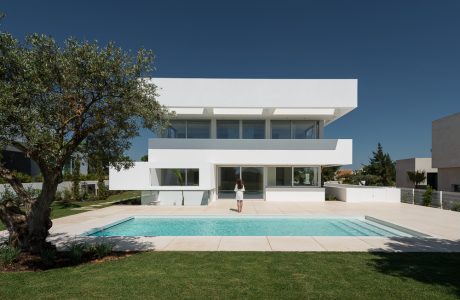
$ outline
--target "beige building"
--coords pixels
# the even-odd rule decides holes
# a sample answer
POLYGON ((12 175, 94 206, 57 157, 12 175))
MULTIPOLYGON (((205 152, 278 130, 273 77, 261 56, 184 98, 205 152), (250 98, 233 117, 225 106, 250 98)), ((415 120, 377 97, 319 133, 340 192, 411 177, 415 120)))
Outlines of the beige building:
POLYGON ((452 115, 436 120, 432 122, 432 166, 438 169, 438 190, 460 192, 460 112, 452 115))
POLYGON ((414 184, 410 181, 408 176, 408 172, 422 171, 425 172, 426 178, 424 181, 419 184, 419 186, 425 186, 429 185, 436 189, 437 189, 437 174, 438 170, 432 167, 432 158, 409 158, 409 159, 396 160, 396 187, 414 188, 414 184))

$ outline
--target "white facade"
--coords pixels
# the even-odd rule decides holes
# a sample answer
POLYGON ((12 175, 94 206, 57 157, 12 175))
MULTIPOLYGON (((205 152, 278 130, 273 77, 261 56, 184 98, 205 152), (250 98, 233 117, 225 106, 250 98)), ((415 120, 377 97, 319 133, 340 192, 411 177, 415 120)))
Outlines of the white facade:
POLYGON ((202 205, 215 200, 234 197, 232 190, 236 179, 241 177, 246 186, 246 198, 263 199, 270 201, 324 201, 324 188, 320 187, 321 166, 352 164, 352 139, 323 139, 324 127, 357 107, 357 80, 275 79, 204 79, 158 78, 152 80, 158 87, 158 101, 176 113, 170 128, 161 134, 162 138, 149 139, 148 162, 136 162, 133 168, 120 171, 110 169, 110 190, 143 190, 143 204, 180 205, 184 197, 184 205, 202 205))

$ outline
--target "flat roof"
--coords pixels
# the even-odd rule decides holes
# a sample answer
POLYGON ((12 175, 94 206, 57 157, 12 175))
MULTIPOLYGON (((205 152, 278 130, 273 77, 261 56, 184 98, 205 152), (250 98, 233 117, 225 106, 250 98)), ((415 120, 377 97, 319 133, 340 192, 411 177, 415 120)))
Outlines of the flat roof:
POLYGON ((357 89, 358 83, 357 79, 252 79, 228 78, 224 79, 216 78, 149 78, 148 80, 157 86, 158 99, 161 104, 175 111, 178 116, 211 117, 254 116, 264 118, 288 118, 317 119, 324 120, 329 123, 349 112, 357 107, 357 89))

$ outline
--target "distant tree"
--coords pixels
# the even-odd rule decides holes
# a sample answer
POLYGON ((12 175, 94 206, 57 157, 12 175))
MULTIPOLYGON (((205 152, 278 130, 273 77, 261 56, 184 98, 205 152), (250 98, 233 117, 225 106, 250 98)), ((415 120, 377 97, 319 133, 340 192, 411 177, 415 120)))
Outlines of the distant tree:
POLYGON ((375 175, 367 174, 364 173, 363 170, 354 170, 352 174, 348 174, 343 176, 342 175, 343 183, 347 184, 360 185, 364 183, 364 185, 378 185, 381 181, 380 177, 375 175))
POLYGON ((80 169, 81 165, 79 157, 75 157, 72 161, 73 161, 72 176, 72 195, 73 201, 80 201, 81 199, 80 186, 80 182, 81 178, 80 169))
POLYGON ((97 186, 97 198, 100 200, 104 200, 109 196, 109 192, 105 184, 105 178, 106 174, 104 171, 104 165, 103 161, 100 159, 96 161, 96 166, 97 186))
POLYGON ((324 183, 328 181, 334 181, 336 178, 337 171, 340 169, 340 166, 333 166, 329 167, 322 167, 321 170, 321 186, 324 186, 324 183))
POLYGON ((408 171, 407 174, 409 179, 413 184, 414 182, 415 188, 419 187, 417 186, 426 179, 425 171, 418 171, 412 172, 414 171, 408 171))
POLYGON ((146 155, 148 154, 144 155, 141 157, 141 161, 143 162, 147 162, 148 160, 148 155, 146 155))
POLYGON ((384 153, 382 147, 380 143, 378 143, 377 150, 373 152, 373 155, 370 159, 368 165, 364 165, 362 171, 364 175, 371 175, 376 176, 379 178, 375 183, 375 185, 391 186, 394 185, 396 176, 395 164, 388 153, 384 153))
POLYGON ((152 69, 153 56, 150 51, 142 50, 133 55, 110 43, 103 47, 94 42, 80 42, 74 39, 67 39, 62 45, 48 36, 35 34, 28 36, 23 44, 8 33, 0 32, 0 149, 10 145, 16 147, 37 163, 43 177, 42 190, 36 198, 32 198, 12 171, 0 162, 0 177, 10 184, 18 197, 19 203, 0 201, 0 220, 7 225, 11 245, 36 253, 53 246, 45 240, 53 223, 50 219, 51 207, 55 197, 58 184, 62 181, 64 164, 70 159, 81 145, 85 145, 83 152, 90 157, 92 153, 102 154, 106 162, 118 170, 132 166, 132 161, 123 154, 131 145, 130 140, 139 135, 141 126, 156 131, 165 126, 169 112, 156 101, 156 86, 145 80, 139 79, 149 75, 152 69))

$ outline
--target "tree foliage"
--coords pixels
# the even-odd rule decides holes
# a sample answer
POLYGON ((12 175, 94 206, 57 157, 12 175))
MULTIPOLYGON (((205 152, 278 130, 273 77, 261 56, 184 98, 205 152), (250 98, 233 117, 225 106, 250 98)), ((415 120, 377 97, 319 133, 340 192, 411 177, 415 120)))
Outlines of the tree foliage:
POLYGON ((414 172, 412 171, 408 171, 407 174, 409 179, 415 186, 416 189, 422 181, 423 182, 426 178, 426 176, 425 171, 418 171, 418 170, 414 172))
MULTIPOLYGON (((130 167, 133 163, 123 154, 131 146, 130 139, 138 135, 141 127, 158 130, 166 124, 168 115, 167 110, 156 101, 156 87, 147 80, 139 79, 146 77, 152 70, 153 54, 149 51, 141 49, 135 54, 124 51, 113 43, 103 47, 94 42, 80 42, 73 38, 68 39, 61 45, 49 36, 34 34, 27 37, 23 44, 11 35, 3 32, 0 35, 0 148, 10 145, 16 147, 37 163, 43 176, 43 188, 36 200, 29 197, 20 182, 11 171, 0 164, 0 176, 11 185, 21 200, 23 214, 12 228, 19 238, 13 242, 25 249, 35 250, 43 245, 52 223, 49 219, 49 207, 53 201, 58 183, 62 181, 62 171, 64 164, 77 150, 88 155, 97 154, 117 169, 130 167)), ((9 217, 5 214, 1 220, 9 217)))
POLYGON ((384 153, 382 145, 378 142, 377 150, 372 153, 373 155, 369 160, 369 164, 363 166, 362 171, 362 175, 369 175, 376 176, 374 182, 371 184, 374 185, 391 186, 395 184, 396 176, 395 164, 388 153, 384 153))
POLYGON ((388 153, 384 153, 383 149, 380 143, 378 143, 377 150, 373 152, 368 165, 363 165, 363 168, 360 170, 356 170, 350 175, 343 175, 342 178, 344 183, 349 184, 354 184, 359 185, 361 184, 377 186, 391 186, 395 184, 396 171, 395 170, 395 164, 388 153))
POLYGON ((340 166, 332 166, 330 167, 322 167, 321 170, 321 186, 324 186, 324 183, 328 181, 332 181, 336 180, 336 176, 337 172, 340 168, 340 166))

